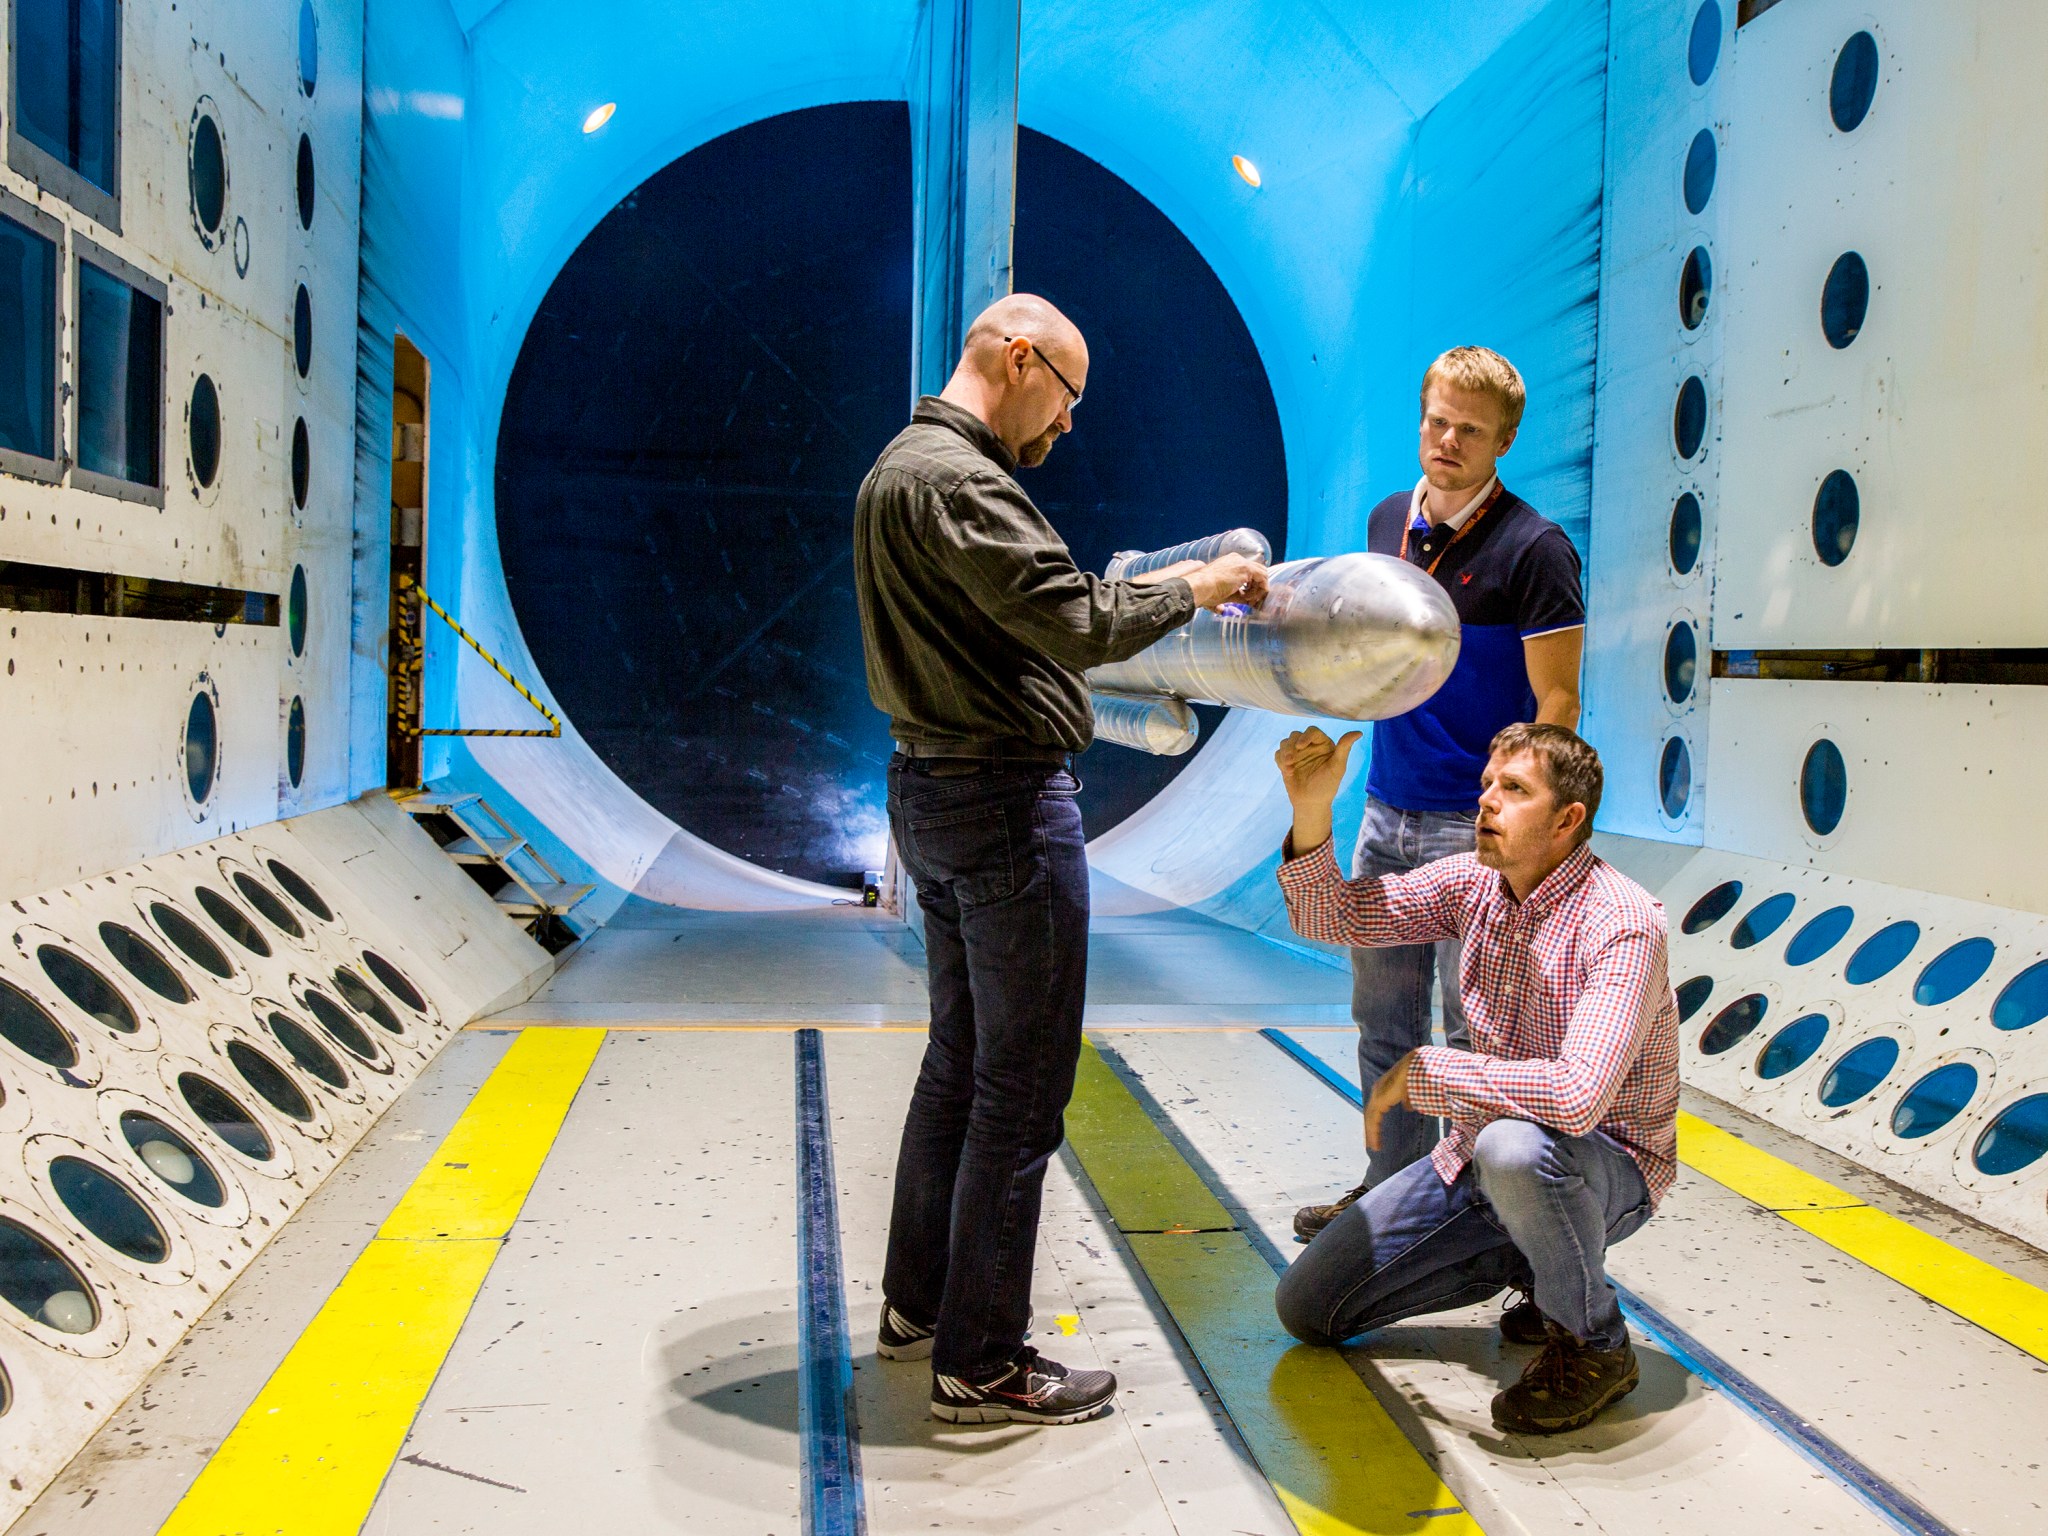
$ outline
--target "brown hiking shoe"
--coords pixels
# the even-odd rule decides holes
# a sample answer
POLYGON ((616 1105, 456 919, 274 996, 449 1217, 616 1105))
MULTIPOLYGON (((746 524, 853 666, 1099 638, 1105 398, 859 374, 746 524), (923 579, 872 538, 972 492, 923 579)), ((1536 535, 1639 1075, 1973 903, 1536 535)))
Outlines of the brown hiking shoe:
POLYGON ((1293 1227, 1297 1240, 1304 1243, 1309 1242, 1334 1220, 1338 1215, 1362 1197, 1368 1187, 1362 1182, 1333 1203, 1309 1205, 1299 1208, 1293 1217, 1293 1227))
POLYGON ((1506 1342, 1522 1345, 1542 1345, 1549 1337, 1548 1324, 1533 1299, 1533 1294, 1518 1287, 1511 1289, 1510 1294, 1521 1298, 1511 1303, 1502 1313, 1498 1325, 1501 1336, 1506 1342))
POLYGON ((1631 1342, 1613 1350, 1591 1350, 1552 1323, 1542 1351, 1531 1361, 1519 1381, 1496 1396, 1491 1405, 1493 1424, 1502 1430, 1522 1434, 1558 1434, 1583 1427, 1639 1384, 1639 1367, 1631 1342))

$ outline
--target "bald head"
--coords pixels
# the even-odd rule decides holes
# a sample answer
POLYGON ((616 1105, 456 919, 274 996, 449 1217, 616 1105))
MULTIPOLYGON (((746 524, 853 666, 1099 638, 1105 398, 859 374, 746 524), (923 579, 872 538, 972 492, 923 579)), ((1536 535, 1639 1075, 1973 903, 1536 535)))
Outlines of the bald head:
POLYGON ((941 397, 974 413, 991 427, 1024 467, 1041 463, 1060 434, 1072 429, 1071 408, 1086 385, 1088 350, 1078 328, 1052 304, 1033 294, 1012 294, 991 304, 970 325, 958 365, 941 397))

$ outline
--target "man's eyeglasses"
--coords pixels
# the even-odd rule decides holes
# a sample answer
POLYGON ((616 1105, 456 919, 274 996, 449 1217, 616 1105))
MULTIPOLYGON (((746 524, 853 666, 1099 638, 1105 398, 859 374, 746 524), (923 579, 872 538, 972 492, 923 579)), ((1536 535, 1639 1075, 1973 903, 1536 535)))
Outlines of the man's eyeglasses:
MULTIPOLYGON (((1032 352, 1054 375, 1071 399, 1070 408, 1076 408, 1081 404, 1082 394, 1071 383, 1043 351, 1037 347, 1035 341, 1025 338, 1032 352)), ((1006 343, 1019 338, 1007 336, 1003 338, 1006 343)))

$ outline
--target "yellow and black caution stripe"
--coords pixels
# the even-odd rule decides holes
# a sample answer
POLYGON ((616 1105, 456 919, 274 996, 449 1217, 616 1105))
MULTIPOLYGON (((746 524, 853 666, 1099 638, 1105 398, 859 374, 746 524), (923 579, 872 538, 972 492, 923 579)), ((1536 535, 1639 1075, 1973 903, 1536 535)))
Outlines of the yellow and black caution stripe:
POLYGON ((562 735, 561 720, 506 668, 496 657, 469 633, 409 575, 400 574, 398 581, 401 591, 417 598, 423 606, 436 614, 473 650, 528 703, 549 722, 549 729, 475 728, 418 728, 411 733, 424 737, 531 737, 555 739, 562 735))

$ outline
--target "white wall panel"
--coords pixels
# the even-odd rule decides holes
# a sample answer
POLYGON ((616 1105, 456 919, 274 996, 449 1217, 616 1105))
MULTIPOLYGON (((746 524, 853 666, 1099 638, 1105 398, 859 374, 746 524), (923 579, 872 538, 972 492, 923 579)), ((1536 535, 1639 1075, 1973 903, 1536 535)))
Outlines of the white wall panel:
POLYGON ((1587 564, 1589 614, 1583 731, 1601 752, 1607 776, 1600 825, 1613 833, 1697 843, 1702 835, 1707 750, 1705 638, 1720 462, 1721 297, 1713 293, 1705 322, 1691 331, 1681 323, 1678 294, 1684 258, 1696 245, 1706 247, 1719 273, 1722 157, 1717 154, 1716 187, 1698 214, 1689 211, 1682 190, 1688 149, 1700 131, 1720 133, 1718 103, 1733 36, 1732 6, 1724 6, 1721 56, 1703 85, 1690 79, 1688 45, 1698 6, 1659 0, 1617 0, 1612 9, 1598 393, 1596 406, 1591 535, 1587 564), (1677 390, 1694 373, 1702 377, 1710 397, 1707 444, 1691 461, 1681 460, 1673 443, 1672 419, 1677 390), (1670 627, 1681 622, 1699 628, 1701 663, 1692 694, 1674 707, 1663 684, 1663 650, 1670 627), (1688 491, 1702 504, 1706 540, 1696 563, 1682 576, 1669 560, 1673 505, 1688 491), (1683 741, 1690 766, 1679 815, 1667 815, 1660 796, 1659 759, 1672 739, 1683 741))
POLYGON ((2039 60, 2048 56, 2048 9, 2031 0, 1803 0, 1775 7, 1743 29, 1729 66, 1726 238, 1727 380, 1715 641, 1720 648, 2043 646, 2048 634, 2038 575, 2048 556, 2048 533, 2028 474, 2048 450, 2048 309, 2040 278, 2048 228, 2040 175, 2048 159, 2048 118, 2040 110, 2039 60), (1849 134, 1836 130, 1827 106, 1831 73, 1843 43, 1861 29, 1877 38, 1882 75, 1868 117, 1849 134), (1839 468, 1854 474, 1861 490, 1861 528, 1846 562, 1830 569, 1816 557, 1811 532, 1813 498, 1824 476, 1839 468), (1821 290, 1832 264, 1847 250, 1863 255, 1873 284, 1868 317, 1855 341, 1838 351, 1821 334, 1821 290))
POLYGON ((1722 679, 1716 685, 1711 744, 1717 779, 1707 827, 1708 845, 1786 863, 2040 913, 2048 913, 2048 865, 2030 796, 2034 763, 2048 737, 2048 690, 2018 687, 1966 687, 1722 679), (1847 802, 1839 825, 1828 836, 1816 836, 1802 814, 1798 781, 1807 750, 1823 736, 1840 748, 1847 770, 1847 802))

